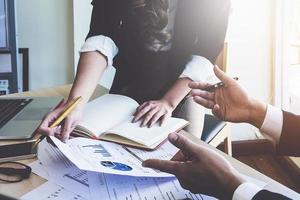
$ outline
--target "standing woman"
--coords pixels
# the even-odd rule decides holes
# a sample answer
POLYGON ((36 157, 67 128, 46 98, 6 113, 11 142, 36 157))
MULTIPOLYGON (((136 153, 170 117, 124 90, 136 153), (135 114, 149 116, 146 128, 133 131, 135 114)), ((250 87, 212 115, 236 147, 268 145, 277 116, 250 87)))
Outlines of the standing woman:
POLYGON ((230 0, 92 0, 93 9, 89 33, 81 51, 76 77, 68 99, 68 101, 82 95, 83 100, 73 113, 65 119, 62 129, 49 127, 50 122, 57 117, 63 108, 57 109, 47 115, 40 127, 40 132, 49 135, 59 132, 62 140, 66 140, 73 129, 78 123, 84 108, 95 88, 104 71, 113 66, 117 69, 113 84, 110 93, 126 95, 138 101, 141 105, 135 113, 134 122, 140 121, 141 125, 149 127, 158 122, 162 124, 164 120, 172 115, 184 118, 190 122, 187 131, 200 138, 201 136, 204 118, 204 109, 185 96, 190 92, 188 85, 191 81, 204 81, 213 73, 212 66, 223 47, 228 21, 230 5, 230 0))

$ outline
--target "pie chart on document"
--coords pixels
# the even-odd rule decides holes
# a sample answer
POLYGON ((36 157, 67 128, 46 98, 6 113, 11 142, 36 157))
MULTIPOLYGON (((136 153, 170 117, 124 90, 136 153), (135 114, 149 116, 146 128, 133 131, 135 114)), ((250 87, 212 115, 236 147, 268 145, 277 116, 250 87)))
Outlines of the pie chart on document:
POLYGON ((131 171, 132 169, 132 167, 128 166, 128 165, 116 162, 106 161, 102 161, 100 162, 102 166, 110 168, 115 170, 124 171, 131 171))

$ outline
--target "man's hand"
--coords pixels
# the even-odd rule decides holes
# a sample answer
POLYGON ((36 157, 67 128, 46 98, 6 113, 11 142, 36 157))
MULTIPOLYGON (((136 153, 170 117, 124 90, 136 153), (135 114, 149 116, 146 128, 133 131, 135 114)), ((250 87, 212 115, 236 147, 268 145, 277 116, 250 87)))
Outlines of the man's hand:
POLYGON ((137 122, 137 121, 141 120, 141 127, 148 126, 148 127, 152 127, 156 122, 160 122, 161 126, 165 120, 171 116, 174 109, 169 105, 167 101, 161 100, 157 100, 159 101, 149 101, 144 103, 140 106, 139 106, 134 114, 133 123, 137 122))
POLYGON ((188 85, 193 89, 190 94, 194 99, 194 101, 206 107, 207 108, 212 109, 212 113, 220 119, 224 121, 237 122, 245 122, 250 123, 254 125, 259 128, 262 125, 266 110, 266 105, 252 98, 250 98, 243 88, 233 79, 228 76, 222 71, 217 67, 215 65, 214 70, 215 75, 226 85, 211 92, 203 90, 209 85, 206 83, 199 83, 193 82, 188 85))
POLYGON ((180 134, 173 133, 169 135, 169 141, 181 150, 169 161, 166 161, 153 159, 147 160, 143 162, 143 166, 157 169, 161 171, 173 174, 177 177, 182 187, 194 193, 200 193, 224 199, 231 198, 236 188, 244 181, 240 173, 235 170, 228 161, 216 152, 204 146, 195 144, 180 134))

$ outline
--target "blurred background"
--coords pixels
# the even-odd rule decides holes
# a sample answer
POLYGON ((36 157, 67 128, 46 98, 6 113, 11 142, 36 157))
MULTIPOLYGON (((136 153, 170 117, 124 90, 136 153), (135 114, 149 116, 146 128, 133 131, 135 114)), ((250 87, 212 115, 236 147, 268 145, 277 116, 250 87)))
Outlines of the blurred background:
MULTIPOLYGON (((74 77, 79 56, 78 52, 85 39, 88 30, 92 6, 90 0, 22 0, 0 0, 0 88, 2 94, 50 87, 72 83, 74 77)), ((300 113, 300 0, 232 0, 231 16, 226 40, 225 63, 227 67, 227 72, 240 78, 240 82, 252 96, 285 109, 300 113)), ((239 124, 232 127, 232 134, 233 140, 253 139, 260 137, 259 132, 249 125, 239 124)), ((110 71, 100 83, 109 89, 114 72, 115 71, 110 71)))

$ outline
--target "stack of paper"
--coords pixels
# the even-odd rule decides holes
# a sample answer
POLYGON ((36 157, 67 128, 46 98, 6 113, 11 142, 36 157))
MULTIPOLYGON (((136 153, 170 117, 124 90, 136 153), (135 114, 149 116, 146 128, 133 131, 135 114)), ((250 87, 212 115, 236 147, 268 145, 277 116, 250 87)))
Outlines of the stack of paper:
POLYGON ((80 138, 70 140, 65 144, 55 138, 51 138, 54 144, 49 143, 45 140, 40 143, 38 150, 38 161, 31 164, 33 172, 49 181, 22 197, 25 200, 48 200, 52 199, 61 200, 103 200, 107 199, 112 200, 130 199, 134 200, 149 199, 214 199, 214 198, 199 194, 193 194, 181 187, 178 180, 173 176, 169 174, 141 167, 142 160, 150 158, 155 158, 169 160, 179 150, 168 142, 164 143, 161 147, 152 152, 130 148, 111 143, 95 140, 80 138))
POLYGON ((54 144, 49 143, 45 140, 40 143, 38 150, 38 161, 32 163, 31 166, 34 173, 48 180, 49 181, 29 193, 23 196, 22 199, 27 200, 47 200, 51 199, 78 200, 103 200, 107 199, 111 200, 130 199, 136 200, 145 199, 184 199, 188 198, 193 199, 213 199, 203 195, 197 194, 193 194, 186 190, 182 189, 177 179, 173 176, 169 174, 146 168, 141 167, 142 161, 149 158, 156 158, 168 160, 179 150, 175 147, 167 142, 156 150, 151 152, 127 147, 111 143, 101 141, 82 138, 71 139, 66 144, 61 142, 55 138, 51 138, 54 144))

